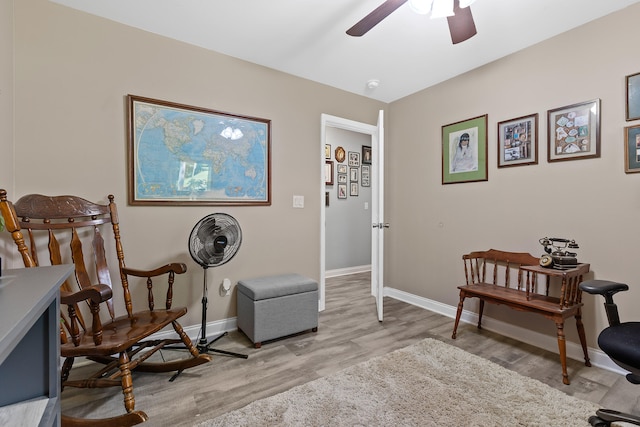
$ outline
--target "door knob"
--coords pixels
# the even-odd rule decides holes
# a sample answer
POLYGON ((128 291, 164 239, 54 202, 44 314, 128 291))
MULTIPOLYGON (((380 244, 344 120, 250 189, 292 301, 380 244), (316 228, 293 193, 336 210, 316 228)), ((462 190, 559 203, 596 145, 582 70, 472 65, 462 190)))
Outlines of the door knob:
POLYGON ((381 228, 379 229, 386 228, 390 228, 390 224, 388 223, 373 223, 372 227, 375 228, 381 228))

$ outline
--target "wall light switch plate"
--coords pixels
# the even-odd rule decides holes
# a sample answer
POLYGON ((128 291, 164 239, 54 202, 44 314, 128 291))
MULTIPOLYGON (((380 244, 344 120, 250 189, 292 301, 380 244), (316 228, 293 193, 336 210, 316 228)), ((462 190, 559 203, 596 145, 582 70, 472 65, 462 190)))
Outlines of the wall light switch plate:
POLYGON ((298 195, 294 195, 293 198, 293 208, 304 208, 304 196, 298 195))

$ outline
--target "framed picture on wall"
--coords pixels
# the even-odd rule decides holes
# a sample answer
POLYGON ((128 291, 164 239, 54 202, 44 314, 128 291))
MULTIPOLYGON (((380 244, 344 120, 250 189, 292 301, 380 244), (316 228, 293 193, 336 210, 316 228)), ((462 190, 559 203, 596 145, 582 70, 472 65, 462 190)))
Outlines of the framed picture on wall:
POLYGON ((348 181, 346 172, 345 174, 338 174, 337 177, 338 184, 346 184, 348 181))
POLYGON ((333 185, 334 183, 333 177, 334 175, 334 162, 330 160, 326 160, 328 161, 325 161, 325 185, 333 185))
POLYGON ((204 108, 160 100, 128 95, 128 203, 135 205, 271 205, 271 149, 270 136, 271 121, 267 119, 231 114, 204 108))
POLYGON ((359 169, 357 168, 351 168, 350 171, 350 181, 353 182, 358 182, 359 180, 359 169))
POLYGON ((488 180, 487 159, 487 114, 478 117, 442 126, 442 185, 488 180))
POLYGON ((592 158, 600 157, 600 98, 551 110, 548 110, 548 161, 552 162, 592 158))
POLYGON ((340 199, 346 199, 347 197, 347 184, 338 184, 337 189, 337 198, 340 199))
POLYGON ((632 75, 626 76, 626 120, 628 121, 640 119, 640 72, 632 75))
POLYGON ((369 187, 370 185, 370 166, 368 165, 364 165, 362 166, 361 175, 361 185, 364 187, 369 187))
POLYGON ((356 152, 351 152, 351 150, 348 154, 348 165, 351 167, 359 167, 360 165, 360 153, 356 152))
POLYGON ((371 164, 372 162, 372 147, 370 146, 362 146, 362 164, 371 164))
POLYGON ((350 185, 350 196, 358 196, 359 192, 359 187, 357 182, 351 182, 350 185))
POLYGON ((325 159, 331 159, 332 152, 331 151, 331 144, 325 144, 325 159))
POLYGON ((337 173, 340 174, 347 174, 348 172, 348 166, 344 164, 338 164, 337 167, 337 173))
POLYGON ((514 166, 532 165, 538 163, 538 113, 504 121, 498 123, 497 127, 498 135, 498 168, 514 166))
POLYGON ((640 172, 640 125, 633 126, 629 126, 625 128, 625 173, 636 173, 640 172))

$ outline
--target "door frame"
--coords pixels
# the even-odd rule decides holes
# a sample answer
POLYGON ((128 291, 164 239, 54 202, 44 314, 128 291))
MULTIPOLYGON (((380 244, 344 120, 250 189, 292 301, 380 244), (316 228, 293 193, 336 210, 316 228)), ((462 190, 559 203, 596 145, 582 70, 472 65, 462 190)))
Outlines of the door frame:
POLYGON ((375 125, 368 124, 322 113, 321 118, 320 159, 320 170, 321 172, 319 181, 321 182, 320 191, 320 259, 319 286, 319 311, 324 311, 326 303, 326 291, 325 287, 326 277, 326 241, 325 243, 326 233, 325 195, 326 189, 325 178, 324 174, 325 168, 325 158, 326 128, 331 127, 369 135, 372 141, 372 146, 377 143, 378 127, 375 125))

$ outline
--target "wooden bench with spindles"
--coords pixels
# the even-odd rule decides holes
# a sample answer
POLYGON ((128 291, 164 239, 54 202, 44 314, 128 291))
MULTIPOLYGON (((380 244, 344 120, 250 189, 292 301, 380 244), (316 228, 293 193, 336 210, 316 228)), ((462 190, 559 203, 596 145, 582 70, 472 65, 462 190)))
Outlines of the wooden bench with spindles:
POLYGON ((579 264, 574 268, 563 270, 541 267, 538 258, 528 253, 509 252, 492 249, 485 251, 477 251, 463 255, 466 284, 458 287, 460 295, 452 336, 455 340, 465 298, 480 298, 477 329, 481 329, 481 325, 485 302, 505 305, 516 310, 536 313, 553 321, 557 328, 557 337, 564 384, 569 384, 566 361, 566 344, 564 330, 564 319, 575 317, 579 337, 584 354, 585 366, 591 366, 588 355, 584 329, 581 316, 582 300, 579 285, 585 274, 589 272, 590 264, 579 264), (561 282, 559 292, 550 294, 550 285, 557 281, 561 282), (538 275, 547 276, 542 290, 538 289, 538 275))

